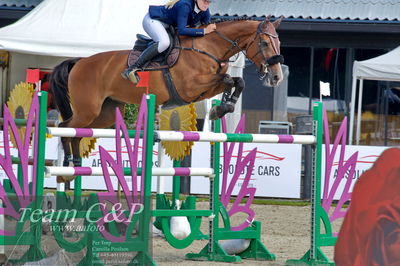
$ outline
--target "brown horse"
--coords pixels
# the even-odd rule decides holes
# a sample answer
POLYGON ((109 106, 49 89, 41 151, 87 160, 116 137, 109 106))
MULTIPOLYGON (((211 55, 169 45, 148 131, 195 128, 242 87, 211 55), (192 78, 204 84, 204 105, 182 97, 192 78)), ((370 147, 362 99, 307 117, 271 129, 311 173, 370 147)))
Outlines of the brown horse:
MULTIPOLYGON (((216 31, 203 37, 180 37, 181 52, 178 61, 170 70, 177 93, 184 102, 189 103, 206 99, 224 92, 221 106, 211 110, 211 120, 221 117, 228 112, 233 112, 236 101, 245 86, 242 78, 231 77, 226 74, 228 67, 227 61, 234 55, 241 52, 258 67, 261 74, 270 86, 276 86, 282 79, 281 65, 283 58, 280 54, 280 44, 276 30, 283 18, 270 22, 269 17, 263 21, 245 20, 241 19, 228 21, 218 22, 216 31), (231 89, 235 87, 235 92, 231 96, 231 89)), ((122 78, 120 74, 126 67, 129 50, 99 53, 86 58, 66 60, 56 67, 51 77, 50 84, 57 106, 64 121, 58 126, 77 128, 104 128, 114 124, 116 107, 123 109, 126 103, 138 104, 142 96, 147 90, 143 87, 137 87, 129 81, 122 78)), ((161 71, 151 71, 149 78, 149 93, 156 95, 157 103, 161 105, 167 102, 170 98, 169 92, 165 84, 161 71)), ((75 166, 80 166, 79 139, 63 138, 62 142, 65 154, 64 165, 68 165, 71 160, 75 166)))

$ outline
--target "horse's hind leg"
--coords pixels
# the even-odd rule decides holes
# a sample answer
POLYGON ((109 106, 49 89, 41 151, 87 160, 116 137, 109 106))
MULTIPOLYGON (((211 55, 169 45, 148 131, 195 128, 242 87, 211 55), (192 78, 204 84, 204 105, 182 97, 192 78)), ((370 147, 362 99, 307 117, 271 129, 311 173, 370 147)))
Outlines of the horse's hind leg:
POLYGON ((123 116, 124 112, 125 103, 113 100, 109 98, 106 98, 102 106, 101 111, 99 115, 89 126, 91 128, 106 128, 111 126, 115 123, 116 113, 116 108, 119 108, 120 111, 123 116))
MULTIPOLYGON (((63 166, 69 166, 69 165, 72 160, 71 145, 70 147, 71 142, 71 138, 67 137, 61 137, 61 142, 64 152, 63 166)), ((62 183, 68 181, 64 176, 57 176, 57 183, 62 183)), ((59 124, 59 127, 67 127, 68 125, 69 120, 65 121, 64 121, 59 124)))
MULTIPOLYGON (((123 113, 125 104, 121 102, 114 101, 109 98, 106 98, 102 105, 101 110, 98 116, 88 125, 85 127, 92 128, 106 128, 114 124, 115 120, 115 111, 117 107, 120 109, 121 113, 123 113)), ((75 167, 81 167, 80 142, 82 138, 73 138, 71 142, 73 157, 73 163, 75 167)))
MULTIPOLYGON (((91 124, 94 119, 99 115, 101 108, 101 101, 93 101, 81 102, 88 99, 82 98, 76 98, 71 98, 72 106, 80 107, 82 108, 75 108, 71 118, 60 124, 60 126, 74 128, 84 128, 91 124)), ((69 138, 68 144, 67 142, 63 143, 64 152, 67 157, 68 155, 68 164, 65 159, 63 164, 68 165, 72 161, 75 167, 81 167, 81 160, 79 144, 81 139, 80 137, 69 138)), ((73 180, 75 177, 70 178, 64 178, 64 180, 69 181, 73 180)))
POLYGON ((76 138, 72 138, 71 143, 72 150, 73 154, 73 163, 74 167, 81 167, 82 163, 81 165, 80 145, 80 142, 82 138, 74 137, 76 138))

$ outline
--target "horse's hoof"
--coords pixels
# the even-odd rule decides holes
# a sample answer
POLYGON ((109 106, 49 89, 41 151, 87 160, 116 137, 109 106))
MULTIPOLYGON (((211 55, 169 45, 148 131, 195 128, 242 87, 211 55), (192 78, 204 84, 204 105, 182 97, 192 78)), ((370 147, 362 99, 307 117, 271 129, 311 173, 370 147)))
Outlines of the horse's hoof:
POLYGON ((214 106, 210 111, 209 118, 210 120, 214 120, 222 118, 227 112, 233 112, 234 107, 232 105, 232 111, 230 111, 231 109, 225 104, 224 104, 220 106, 214 106))
POLYGON ((64 183, 72 181, 75 179, 75 176, 57 176, 57 183, 64 183))
POLYGON ((233 113, 234 111, 235 106, 233 104, 229 103, 225 104, 224 108, 226 112, 224 113, 233 113))
POLYGON ((210 110, 209 115, 209 119, 212 120, 216 120, 220 118, 219 115, 220 111, 220 107, 219 106, 215 106, 210 110))
POLYGON ((210 110, 209 115, 209 119, 212 120, 216 120, 218 118, 216 112, 215 107, 214 107, 210 110))

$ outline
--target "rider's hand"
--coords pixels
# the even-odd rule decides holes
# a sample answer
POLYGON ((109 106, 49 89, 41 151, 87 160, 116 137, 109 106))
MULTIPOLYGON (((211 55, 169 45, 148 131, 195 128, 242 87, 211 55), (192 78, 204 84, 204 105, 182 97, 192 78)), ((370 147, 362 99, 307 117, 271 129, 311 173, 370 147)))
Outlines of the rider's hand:
POLYGON ((213 24, 211 24, 207 25, 205 29, 204 30, 204 34, 208 34, 216 30, 216 26, 214 22, 213 24))

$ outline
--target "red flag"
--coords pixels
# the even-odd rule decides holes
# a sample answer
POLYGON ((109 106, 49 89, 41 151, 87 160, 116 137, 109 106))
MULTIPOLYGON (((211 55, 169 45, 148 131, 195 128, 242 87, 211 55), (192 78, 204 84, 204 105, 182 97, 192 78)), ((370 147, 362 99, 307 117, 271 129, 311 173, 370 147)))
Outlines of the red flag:
POLYGON ((143 72, 138 72, 138 74, 140 78, 140 80, 136 86, 139 87, 144 87, 148 88, 149 84, 149 71, 145 71, 143 72))
POLYGON ((40 70, 38 69, 27 69, 26 72, 26 82, 31 83, 37 83, 40 79, 40 70))
POLYGON ((325 71, 329 71, 333 55, 333 53, 338 49, 336 48, 330 48, 326 53, 324 60, 323 67, 323 68, 325 71))

